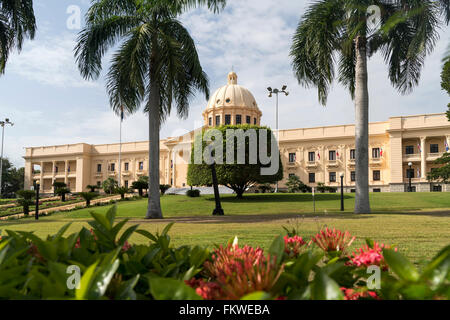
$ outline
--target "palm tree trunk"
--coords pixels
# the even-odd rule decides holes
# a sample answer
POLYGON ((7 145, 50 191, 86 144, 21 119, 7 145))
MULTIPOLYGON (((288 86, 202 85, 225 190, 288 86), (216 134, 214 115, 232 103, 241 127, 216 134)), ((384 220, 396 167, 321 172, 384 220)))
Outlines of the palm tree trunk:
POLYGON ((150 94, 148 107, 149 111, 148 115, 149 119, 149 181, 148 204, 146 219, 163 219, 160 203, 160 194, 159 190, 160 180, 159 168, 160 146, 160 90, 155 76, 156 68, 156 54, 152 54, 150 66, 150 94))
POLYGON ((369 155, 368 151, 369 145, 369 116, 368 112, 369 106, 368 83, 366 40, 365 37, 358 36, 356 40, 356 62, 355 77, 356 81, 355 88, 355 131, 356 163, 356 193, 354 213, 370 213, 369 192, 369 155))

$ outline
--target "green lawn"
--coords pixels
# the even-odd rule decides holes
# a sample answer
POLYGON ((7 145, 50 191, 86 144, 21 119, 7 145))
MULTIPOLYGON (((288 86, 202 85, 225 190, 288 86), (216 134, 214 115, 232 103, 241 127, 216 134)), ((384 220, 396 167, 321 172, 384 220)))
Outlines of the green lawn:
MULTIPOLYGON (((354 195, 348 194, 345 199, 346 212, 340 213, 340 198, 338 194, 316 194, 316 215, 313 211, 312 198, 310 194, 262 194, 248 195, 242 200, 238 200, 231 196, 223 196, 222 202, 226 217, 212 217, 211 213, 214 207, 214 199, 211 195, 198 198, 168 195, 161 198, 162 206, 166 220, 162 221, 144 220, 146 208, 146 200, 119 202, 118 207, 118 218, 125 217, 132 219, 128 224, 140 224, 141 228, 153 232, 160 230, 170 221, 177 222, 170 233, 174 245, 193 244, 212 246, 217 243, 223 243, 237 235, 241 243, 267 248, 274 237, 283 231, 282 226, 297 226, 304 238, 309 238, 324 226, 334 227, 344 230, 348 230, 357 237, 354 248, 362 244, 367 237, 388 244, 396 244, 402 252, 416 263, 421 265, 444 246, 450 244, 450 195, 445 193, 375 193, 370 195, 373 213, 366 215, 355 215, 351 213, 354 202, 354 195)), ((28 219, 0 222, 0 229, 32 231, 41 236, 56 232, 64 223, 73 222, 70 232, 75 232, 90 219, 89 211, 106 212, 110 206, 85 209, 43 217, 37 223, 32 219, 28 219)), ((134 235, 130 241, 142 244, 148 240, 139 235, 134 235)))

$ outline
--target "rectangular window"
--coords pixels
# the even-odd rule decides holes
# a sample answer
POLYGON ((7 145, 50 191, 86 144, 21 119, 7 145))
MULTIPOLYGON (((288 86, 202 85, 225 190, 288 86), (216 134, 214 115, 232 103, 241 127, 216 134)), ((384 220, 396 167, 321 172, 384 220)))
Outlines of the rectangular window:
POLYGON ((113 164, 110 164, 110 171, 113 172, 115 171, 115 163, 111 163, 113 164))
POLYGON ((437 144, 430 144, 430 153, 439 153, 439 145, 437 144))
POLYGON ((230 125, 231 123, 231 115, 225 115, 225 125, 230 125))
POLYGON ((315 160, 315 152, 309 152, 308 157, 308 161, 310 162, 314 162, 315 160))
POLYGON ((380 171, 378 170, 374 170, 373 173, 373 181, 380 181, 381 179, 380 171))
POLYGON ((125 188, 128 188, 129 186, 129 181, 127 180, 125 180, 124 183, 125 188))
POLYGON ((129 171, 129 163, 125 163, 124 166, 125 171, 129 171))
POLYGON ((290 173, 289 176, 289 178, 294 177, 296 175, 294 173, 290 173))
POLYGON ((295 163, 296 161, 296 153, 289 153, 289 162, 291 163, 295 163))
POLYGON ((238 125, 242 124, 242 116, 240 115, 236 115, 236 124, 238 125))
POLYGON ((139 162, 139 169, 141 172, 144 168, 144 163, 143 162, 139 162))
POLYGON ((254 118, 254 125, 257 125, 257 120, 258 119, 254 118))
POLYGON ((381 191, 381 189, 377 188, 373 189, 373 193, 374 192, 380 193, 381 191))
POLYGON ((58 173, 58 166, 55 166, 55 173, 58 173))
POLYGON ((329 151, 329 160, 332 161, 336 160, 336 151, 329 151))
POLYGON ((209 117, 208 122, 209 126, 212 126, 212 117, 209 117))
POLYGON ((442 186, 440 185, 434 185, 432 188, 432 192, 442 192, 442 186))
POLYGON ((97 181, 97 186, 100 187, 101 185, 101 181, 97 181))
POLYGON ((216 116, 216 120, 214 121, 216 121, 216 125, 219 126, 221 124, 220 117, 221 116, 216 116))
POLYGON ((97 164, 97 171, 99 174, 102 170, 102 165, 101 164, 97 164))
POLYGON ((246 122, 247 124, 251 124, 251 117, 250 116, 246 116, 246 122))
POLYGON ((406 155, 409 155, 414 154, 414 146, 406 146, 405 151, 406 155))
POLYGON ((351 160, 355 160, 356 158, 356 151, 355 149, 351 149, 350 152, 350 158, 351 160))
POLYGON ((336 172, 330 172, 329 175, 329 182, 336 182, 336 172))
POLYGON ((406 176, 409 180, 409 178, 414 178, 414 169, 407 169, 406 172, 406 176))
POLYGON ((373 159, 377 159, 380 158, 380 148, 372 148, 372 157, 373 159))
POLYGON ((351 171, 351 182, 355 182, 356 180, 356 172, 355 171, 351 171))
POLYGON ((315 173, 309 173, 309 183, 315 183, 315 173))

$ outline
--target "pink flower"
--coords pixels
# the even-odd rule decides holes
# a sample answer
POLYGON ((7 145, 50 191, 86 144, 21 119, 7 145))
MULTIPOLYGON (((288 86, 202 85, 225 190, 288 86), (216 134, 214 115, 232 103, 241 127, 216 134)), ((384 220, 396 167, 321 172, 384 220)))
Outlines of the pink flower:
POLYGON ((186 284, 195 289, 196 293, 204 299, 207 300, 219 300, 220 298, 223 294, 220 287, 217 283, 211 282, 206 282, 202 279, 197 279, 193 278, 193 279, 184 282, 186 283, 186 284))
POLYGON ((131 247, 131 245, 127 242, 129 241, 125 241, 124 246, 123 244, 122 250, 123 252, 127 252, 131 247))
POLYGON ((285 244, 285 251, 289 256, 290 257, 297 256, 300 252, 301 248, 307 243, 302 239, 303 238, 296 235, 293 237, 288 237, 287 234, 284 238, 285 244))
POLYGON ((344 252, 352 243, 356 239, 347 231, 343 232, 334 228, 333 230, 326 228, 322 230, 314 237, 313 237, 310 243, 313 242, 317 244, 321 248, 325 251, 339 251, 344 252))

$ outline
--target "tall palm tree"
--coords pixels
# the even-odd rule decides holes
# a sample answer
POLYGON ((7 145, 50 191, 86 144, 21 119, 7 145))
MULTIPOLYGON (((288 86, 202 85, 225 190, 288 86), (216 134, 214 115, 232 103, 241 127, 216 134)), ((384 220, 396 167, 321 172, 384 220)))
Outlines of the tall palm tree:
POLYGON ((123 106, 126 114, 136 113, 142 103, 149 119, 149 191, 148 208, 146 218, 162 218, 159 189, 160 181, 159 168, 160 146, 160 125, 171 112, 172 104, 175 103, 178 116, 185 118, 188 113, 190 99, 196 90, 203 92, 208 100, 209 88, 207 77, 202 69, 194 42, 189 33, 176 18, 185 11, 196 6, 206 5, 210 10, 217 12, 225 6, 226 0, 95 0, 86 15, 86 26, 80 33, 75 53, 81 75, 87 79, 94 79, 99 77, 102 67, 101 60, 108 49, 119 43, 119 47, 113 56, 107 77, 107 88, 112 109, 118 114, 123 106))
POLYGON ((356 189, 355 213, 370 213, 369 197, 368 126, 369 103, 367 59, 377 52, 381 52, 389 69, 389 78, 393 86, 402 94, 409 93, 419 82, 421 70, 426 56, 431 53, 439 36, 438 31, 442 23, 449 24, 450 12, 450 0, 318 0, 309 6, 301 20, 294 36, 291 51, 294 72, 300 84, 306 87, 317 87, 320 104, 326 105, 330 87, 335 78, 348 89, 355 103, 356 189), (377 5, 381 12, 380 22, 378 26, 372 26, 368 18, 368 10, 371 5, 377 5))
POLYGON ((10 52, 15 48, 19 51, 22 49, 23 42, 25 38, 33 39, 36 31, 36 20, 34 15, 33 4, 33 0, 0 0, 0 75, 4 73, 7 60, 8 60, 10 52))

